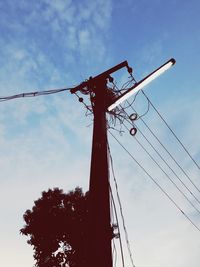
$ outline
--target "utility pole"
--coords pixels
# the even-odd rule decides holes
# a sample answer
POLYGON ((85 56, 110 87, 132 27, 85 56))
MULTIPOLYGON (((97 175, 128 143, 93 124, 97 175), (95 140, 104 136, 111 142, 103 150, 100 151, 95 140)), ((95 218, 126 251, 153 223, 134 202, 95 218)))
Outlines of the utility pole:
POLYGON ((90 179, 89 198, 90 200, 89 213, 89 256, 89 267, 112 267, 112 252, 111 248, 112 230, 110 220, 110 204, 109 175, 108 160, 107 129, 106 115, 107 83, 106 79, 100 79, 93 87, 93 92, 95 95, 93 100, 93 109, 94 117, 93 134, 92 151, 91 160, 90 179))
POLYGON ((113 99, 109 99, 107 84, 108 79, 111 79, 110 74, 126 66, 130 70, 127 61, 125 61, 100 74, 93 78, 92 77, 87 81, 72 89, 71 93, 85 90, 90 92, 94 118, 93 129, 93 136, 90 173, 89 203, 89 232, 88 243, 87 266, 90 267, 112 267, 112 249, 111 244, 113 232, 110 220, 110 196, 109 175, 108 152, 107 127, 106 113, 109 102, 113 101, 113 99))

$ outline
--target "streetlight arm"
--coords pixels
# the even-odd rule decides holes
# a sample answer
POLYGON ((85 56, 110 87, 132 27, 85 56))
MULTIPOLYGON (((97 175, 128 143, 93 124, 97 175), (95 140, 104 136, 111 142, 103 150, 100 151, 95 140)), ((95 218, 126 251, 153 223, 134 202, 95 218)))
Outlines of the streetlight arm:
POLYGON ((175 64, 176 60, 172 58, 169 60, 161 66, 144 78, 137 83, 134 84, 134 85, 121 95, 115 99, 115 101, 107 108, 109 112, 120 104, 125 100, 131 96, 136 93, 153 80, 159 76, 168 69, 175 64))

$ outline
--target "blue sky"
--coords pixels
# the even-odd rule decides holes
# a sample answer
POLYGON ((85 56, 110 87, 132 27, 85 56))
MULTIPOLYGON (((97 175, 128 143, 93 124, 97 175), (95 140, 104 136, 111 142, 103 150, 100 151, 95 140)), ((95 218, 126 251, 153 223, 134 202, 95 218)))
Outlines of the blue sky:
MULTIPOLYGON (((200 5, 198 0, 187 1, 183 0, 124 1, 102 0, 95 1, 87 0, 79 1, 53 0, 27 1, 3 0, 0 3, 0 97, 25 92, 75 86, 90 76, 95 75, 125 60, 133 67, 135 79, 139 80, 172 57, 176 58, 177 64, 146 88, 145 91, 183 142, 197 162, 200 163, 199 138, 200 74, 200 23, 199 19, 200 5)), ((19 230, 23 225, 22 217, 25 210, 33 206, 33 201, 40 197, 41 191, 57 186, 67 191, 78 185, 87 190, 89 173, 92 127, 92 117, 84 117, 85 109, 72 94, 66 93, 35 98, 19 99, 0 103, 0 179, 1 237, 0 244, 1 248, 0 259, 1 265, 7 267, 25 267, 33 265, 32 251, 24 237, 19 235, 19 230)), ((131 245, 135 266, 165 267, 172 265, 176 267, 199 266, 200 233, 195 229, 132 161, 111 137, 110 144, 131 245)), ((200 228, 200 216, 186 202, 149 159, 129 134, 124 134, 120 139, 135 156, 162 185, 173 198, 200 228)), ((187 171, 199 187, 199 171, 176 142, 151 108, 145 119, 187 171)), ((142 113, 146 110, 147 102, 143 96, 139 95, 134 106, 142 113)), ((118 82, 127 80, 128 75, 123 71, 118 74, 118 82)), ((138 126, 142 127, 145 134, 150 135, 138 120, 138 126)), ((164 151, 160 150, 163 156, 173 164, 164 151)), ((185 178, 182 173, 173 166, 183 180, 185 178)), ((126 253, 126 267, 131 266, 126 253)), ((192 188, 193 192, 199 197, 199 193, 192 188)), ((151 139, 156 148, 156 141, 151 139)), ((119 260, 116 266, 121 266, 119 260)), ((142 141, 140 134, 137 138, 142 141)), ((198 203, 193 203, 199 208, 198 203)), ((189 187, 188 181, 184 180, 189 187)))

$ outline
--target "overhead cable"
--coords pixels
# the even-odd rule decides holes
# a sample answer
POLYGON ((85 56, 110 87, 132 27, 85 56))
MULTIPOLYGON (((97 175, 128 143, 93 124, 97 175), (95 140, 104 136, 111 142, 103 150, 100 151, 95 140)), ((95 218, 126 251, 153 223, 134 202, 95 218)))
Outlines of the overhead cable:
POLYGON ((111 197, 111 202, 113 205, 115 216, 118 227, 119 235, 120 251, 121 251, 122 267, 125 267, 124 257, 123 250, 121 235, 120 230, 118 217, 117 210, 113 195, 112 190, 110 184, 109 185, 111 197))
POLYGON ((112 252, 114 261, 114 267, 116 267, 117 259, 117 252, 114 240, 113 238, 113 254, 112 252))
POLYGON ((183 215, 200 233, 200 229, 190 218, 179 206, 173 199, 161 186, 147 171, 142 165, 142 164, 137 161, 134 157, 125 147, 111 132, 110 130, 109 132, 116 141, 126 152, 133 160, 143 171, 156 185, 174 205, 183 215))
MULTIPOLYGON (((178 186, 171 178, 166 172, 158 163, 154 158, 141 143, 135 136, 134 137, 136 141, 142 148, 147 154, 151 159, 158 167, 165 175, 169 180, 182 195, 190 204, 200 215, 200 211, 185 194, 178 186)), ((124 123, 125 128, 129 131, 129 130, 124 123)))
MULTIPOLYGON (((145 119, 141 118, 140 119, 146 127, 151 133, 154 137, 167 153, 180 169, 192 184, 200 194, 200 190, 197 186, 192 180, 189 176, 177 161, 174 157, 164 145, 157 136, 151 129, 148 125, 144 120, 145 119)), ((137 111, 132 107, 134 106, 131 106, 132 110, 137 113, 137 111)))
POLYGON ((30 97, 34 97, 38 96, 45 95, 53 94, 65 91, 68 91, 72 89, 73 88, 63 88, 61 89, 55 89, 43 91, 37 91, 33 92, 23 93, 18 94, 4 97, 0 97, 0 102, 6 101, 18 98, 30 97))
MULTIPOLYGON (((116 267, 117 259, 117 251, 115 243, 115 238, 112 238, 112 258, 114 261, 114 267, 116 267)), ((113 202, 111 198, 111 209, 110 207, 111 213, 111 223, 115 223, 115 215, 116 217, 115 212, 113 206, 113 202)), ((112 194, 111 191, 110 193, 112 194)))
MULTIPOLYGON (((132 122, 132 124, 129 120, 125 120, 132 126, 133 125, 143 137, 151 147, 156 153, 159 157, 171 171, 176 177, 188 192, 193 196, 196 201, 200 204, 200 201, 195 195, 182 180, 167 162, 164 158, 160 153, 153 145, 149 140, 138 126, 132 122)), ((126 125, 124 123, 124 125, 126 128, 127 129, 126 125)))
POLYGON ((144 95, 150 104, 153 108, 164 123, 170 131, 175 138, 179 143, 190 158, 199 170, 200 168, 200 166, 199 165, 189 152, 182 142, 181 141, 177 136, 175 133, 163 117, 158 110, 154 105, 147 95, 145 94, 143 90, 142 91, 143 95, 144 95))
POLYGON ((127 246, 128 251, 130 258, 132 266, 133 267, 135 267, 135 265, 133 261, 133 257, 132 255, 131 248, 129 240, 128 234, 125 223, 125 219, 124 218, 122 206, 119 194, 117 182, 115 175, 114 170, 113 162, 109 146, 108 144, 108 149, 110 160, 112 173, 115 185, 116 192, 119 205, 121 217, 122 219, 123 227, 125 234, 125 238, 127 246))

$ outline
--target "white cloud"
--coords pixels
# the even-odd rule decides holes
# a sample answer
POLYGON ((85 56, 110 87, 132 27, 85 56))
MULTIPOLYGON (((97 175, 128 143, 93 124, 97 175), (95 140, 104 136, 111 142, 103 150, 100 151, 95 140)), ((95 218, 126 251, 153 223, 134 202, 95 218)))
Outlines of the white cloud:
POLYGON ((83 48, 88 46, 90 42, 90 34, 88 30, 81 30, 79 33, 79 37, 80 47, 84 47, 83 48))

